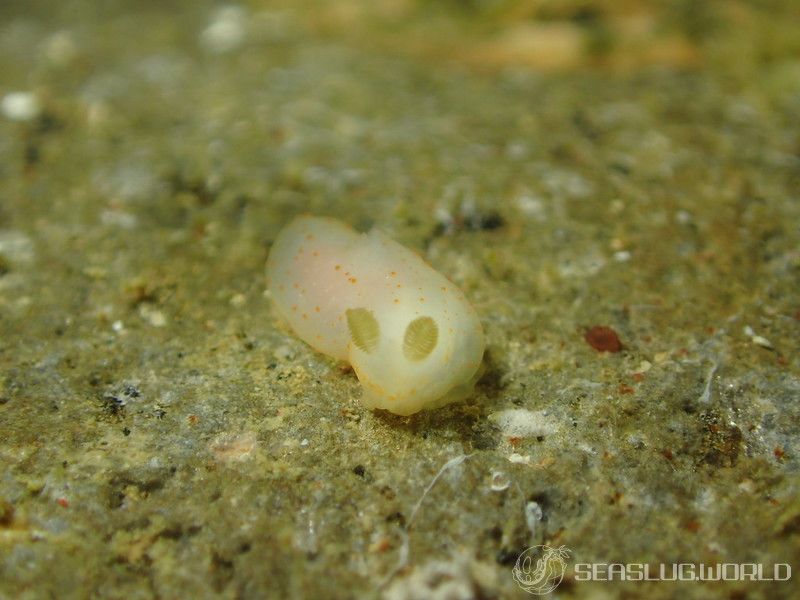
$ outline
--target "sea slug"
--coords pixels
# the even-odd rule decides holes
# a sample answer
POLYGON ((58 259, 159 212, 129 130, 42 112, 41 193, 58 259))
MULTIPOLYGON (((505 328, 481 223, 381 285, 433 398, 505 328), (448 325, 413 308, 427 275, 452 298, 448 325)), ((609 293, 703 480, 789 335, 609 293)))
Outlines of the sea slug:
POLYGON ((376 228, 362 235, 336 219, 302 215, 289 223, 278 235, 271 249, 267 263, 268 287, 277 310, 299 337, 320 352, 350 363, 363 387, 362 401, 369 408, 379 408, 401 415, 407 415, 464 399, 470 395, 482 371, 484 336, 478 316, 461 291, 415 253, 394 241, 376 228))

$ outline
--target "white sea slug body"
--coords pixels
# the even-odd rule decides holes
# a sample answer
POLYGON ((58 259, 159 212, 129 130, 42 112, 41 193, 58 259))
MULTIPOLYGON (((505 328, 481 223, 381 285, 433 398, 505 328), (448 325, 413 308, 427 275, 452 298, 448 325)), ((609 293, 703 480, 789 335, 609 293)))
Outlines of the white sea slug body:
POLYGON ((363 235, 333 218, 303 216, 295 219, 280 232, 272 246, 267 264, 268 286, 277 310, 300 338, 321 352, 351 363, 363 387, 362 401, 369 408, 378 408, 405 415, 464 399, 470 395, 480 374, 484 345, 483 331, 476 313, 460 290, 417 255, 375 228, 363 235))

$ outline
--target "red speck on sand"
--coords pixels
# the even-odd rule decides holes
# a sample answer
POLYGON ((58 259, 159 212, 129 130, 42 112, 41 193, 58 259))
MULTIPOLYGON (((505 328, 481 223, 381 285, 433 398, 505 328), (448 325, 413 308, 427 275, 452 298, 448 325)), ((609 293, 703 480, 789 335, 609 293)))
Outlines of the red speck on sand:
POLYGON ((587 330, 584 335, 586 342, 596 350, 603 352, 618 352, 622 350, 622 344, 617 334, 611 327, 596 325, 587 330))

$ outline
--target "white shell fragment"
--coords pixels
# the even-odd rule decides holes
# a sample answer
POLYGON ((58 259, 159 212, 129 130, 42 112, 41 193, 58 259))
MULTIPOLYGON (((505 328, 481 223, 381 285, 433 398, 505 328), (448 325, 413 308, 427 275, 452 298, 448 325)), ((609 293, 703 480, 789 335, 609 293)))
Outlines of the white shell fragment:
POLYGON ((351 363, 363 387, 362 400, 367 407, 384 409, 400 415, 407 415, 463 399, 470 395, 479 376, 484 347, 483 331, 476 313, 460 290, 413 252, 392 240, 376 228, 363 235, 336 219, 304 216, 294 220, 280 232, 271 250, 267 265, 268 286, 277 310, 300 338, 321 352, 351 363))
POLYGON ((506 490, 511 485, 511 481, 508 475, 502 471, 496 470, 491 472, 491 478, 490 489, 493 491, 498 492, 506 490))

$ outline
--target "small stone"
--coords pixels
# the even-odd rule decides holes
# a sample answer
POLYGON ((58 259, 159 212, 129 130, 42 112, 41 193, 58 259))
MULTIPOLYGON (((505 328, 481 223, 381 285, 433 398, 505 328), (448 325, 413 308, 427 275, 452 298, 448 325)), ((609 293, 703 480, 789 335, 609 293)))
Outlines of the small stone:
POLYGON ((632 256, 630 252, 625 250, 621 250, 614 253, 614 260, 618 262, 626 262, 630 261, 631 257, 632 256))
POLYGON ((52 65, 61 67, 66 66, 73 62, 78 55, 78 47, 74 37, 69 31, 62 30, 57 32, 52 35, 45 41, 44 52, 47 59, 52 65))
POLYGON ((748 325, 743 327, 743 334, 750 338, 752 343, 756 345, 771 350, 775 348, 770 341, 766 338, 760 335, 756 334, 752 327, 748 325))
POLYGON ((226 6, 219 9, 214 15, 210 23, 200 35, 201 44, 208 50, 216 54, 223 54, 239 48, 245 40, 247 22, 245 12, 242 8, 235 6, 226 6))
POLYGON ((166 325, 167 321, 166 317, 162 311, 143 304, 140 307, 139 312, 141 317, 153 327, 162 327, 166 325))
POLYGON ((626 440, 633 448, 638 449, 643 449, 646 445, 644 438, 638 434, 631 434, 627 436, 626 440))
POLYGON ((230 305, 235 308, 239 308, 243 306, 246 302, 246 298, 244 294, 238 293, 231 297, 229 301, 230 305))
POLYGON ((521 455, 517 453, 513 453, 507 457, 510 462, 516 464, 521 464, 530 465, 531 460, 529 455, 521 455))
POLYGON ((524 194, 516 199, 516 205, 520 212, 525 216, 538 221, 542 221, 545 220, 546 214, 545 202, 541 198, 528 194, 524 194))
POLYGON ((756 345, 768 349, 773 349, 774 347, 770 341, 762 336, 758 335, 754 335, 750 340, 756 345))
POLYGON ((737 486, 740 491, 744 493, 750 494, 754 493, 756 489, 755 485, 753 481, 749 479, 746 479, 741 482, 737 486))
POLYGON ((654 360, 657 364, 661 364, 665 362, 669 359, 670 355, 669 352, 658 352, 654 354, 654 360))
POLYGON ((33 92, 21 91, 7 93, 0 103, 0 109, 5 117, 10 120, 22 122, 30 121, 38 117, 41 112, 41 106, 39 101, 33 92))

